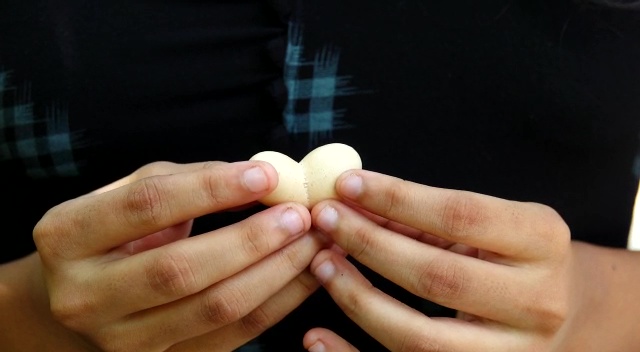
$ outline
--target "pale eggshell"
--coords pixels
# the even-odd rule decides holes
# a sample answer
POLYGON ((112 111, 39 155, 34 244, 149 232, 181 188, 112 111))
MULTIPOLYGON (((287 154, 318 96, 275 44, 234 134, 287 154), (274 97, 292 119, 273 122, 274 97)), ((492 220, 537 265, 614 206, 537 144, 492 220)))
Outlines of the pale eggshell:
POLYGON ((306 179, 303 171, 298 162, 281 153, 270 151, 264 151, 253 156, 250 160, 257 160, 269 162, 277 171, 279 181, 275 190, 260 200, 264 205, 272 206, 284 202, 283 200, 307 204, 308 202, 308 196, 304 187, 298 187, 298 185, 304 185, 306 179))
POLYGON ((310 208, 322 200, 338 198, 335 189, 337 178, 344 172, 351 169, 362 169, 362 163, 361 158, 354 148, 342 143, 332 143, 316 148, 304 157, 300 163, 281 153, 272 151, 261 152, 253 156, 250 160, 259 160, 269 162, 278 171, 279 181, 277 188, 271 193, 260 200, 264 204, 270 206, 286 202, 298 202, 310 208))

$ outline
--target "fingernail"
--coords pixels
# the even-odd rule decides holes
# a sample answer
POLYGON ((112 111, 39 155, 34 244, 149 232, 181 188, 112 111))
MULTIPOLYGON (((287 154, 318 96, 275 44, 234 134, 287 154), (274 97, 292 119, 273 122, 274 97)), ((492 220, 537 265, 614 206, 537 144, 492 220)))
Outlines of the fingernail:
POLYGON ((281 223, 284 228, 288 230, 291 235, 296 235, 302 232, 304 228, 304 223, 299 213, 295 209, 289 208, 281 215, 281 223))
POLYGON ((338 214, 336 209, 330 206, 326 206, 319 214, 317 220, 317 224, 322 230, 329 231, 334 230, 337 226, 338 218, 338 214))
POLYGON ((359 197, 362 192, 363 181, 361 177, 357 175, 353 174, 345 179, 341 184, 341 194, 348 198, 355 199, 359 197))
POLYGON ((269 188, 269 184, 268 179, 266 175, 263 170, 259 167, 253 167, 253 168, 246 170, 243 175, 243 180, 244 184, 249 191, 256 193, 261 192, 269 188))
POLYGON ((324 345, 321 341, 318 341, 312 345, 308 350, 310 352, 325 352, 326 350, 325 346, 324 345))
POLYGON ((319 282, 323 284, 327 282, 335 276, 336 270, 336 266, 332 263, 330 259, 328 259, 321 264, 314 270, 314 274, 319 282))

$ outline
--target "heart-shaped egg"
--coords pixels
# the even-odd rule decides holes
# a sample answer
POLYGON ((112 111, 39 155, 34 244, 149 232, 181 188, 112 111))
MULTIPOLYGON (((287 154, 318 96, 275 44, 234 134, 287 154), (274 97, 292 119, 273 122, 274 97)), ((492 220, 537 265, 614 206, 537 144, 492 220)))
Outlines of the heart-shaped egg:
POLYGON ((253 156, 250 160, 258 160, 268 162, 275 168, 279 176, 279 183, 274 191, 260 200, 264 204, 270 206, 286 202, 297 202, 311 208, 320 201, 327 199, 338 199, 335 189, 335 184, 339 176, 344 172, 351 169, 362 169, 362 163, 359 154, 350 146, 340 143, 333 143, 321 146, 308 153, 299 163, 284 154, 273 151, 264 151, 253 156))

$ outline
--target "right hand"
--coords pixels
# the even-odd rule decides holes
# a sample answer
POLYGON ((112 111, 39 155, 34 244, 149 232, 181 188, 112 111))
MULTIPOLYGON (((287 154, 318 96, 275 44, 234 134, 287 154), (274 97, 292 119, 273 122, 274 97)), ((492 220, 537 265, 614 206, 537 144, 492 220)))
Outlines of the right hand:
POLYGON ((329 243, 321 234, 309 230, 311 222, 308 209, 293 203, 274 206, 235 224, 197 236, 189 237, 192 221, 197 217, 250 204, 273 190, 277 184, 277 172, 266 162, 177 164, 161 162, 145 166, 130 176, 95 192, 63 203, 49 210, 35 227, 34 234, 53 319, 79 336, 78 345, 108 351, 230 351, 252 339, 284 317, 319 286, 306 270, 314 255, 329 243))

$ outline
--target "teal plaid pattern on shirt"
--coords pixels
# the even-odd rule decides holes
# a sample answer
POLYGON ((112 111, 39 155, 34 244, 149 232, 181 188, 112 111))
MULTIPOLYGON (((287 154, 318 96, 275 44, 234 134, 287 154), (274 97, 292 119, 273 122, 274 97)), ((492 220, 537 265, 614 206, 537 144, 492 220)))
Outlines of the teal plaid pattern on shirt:
POLYGON ((29 176, 34 178, 61 177, 74 176, 78 174, 78 165, 74 159, 73 152, 74 145, 79 147, 80 133, 70 133, 67 110, 54 104, 47 107, 43 118, 36 117, 34 111, 34 105, 31 101, 30 92, 30 87, 27 83, 21 88, 10 83, 10 72, 0 70, 0 161, 15 160, 20 160, 29 176))
POLYGON ((325 46, 316 52, 313 60, 305 60, 304 56, 303 33, 303 26, 292 22, 289 26, 289 37, 286 54, 284 73, 284 80, 287 88, 288 98, 284 113, 284 123, 288 132, 294 134, 309 133, 311 145, 315 144, 320 137, 330 137, 333 130, 353 127, 344 121, 344 110, 334 108, 336 97, 349 96, 360 92, 349 85, 351 81, 351 76, 342 76, 338 74, 340 58, 340 50, 330 46, 325 46))

